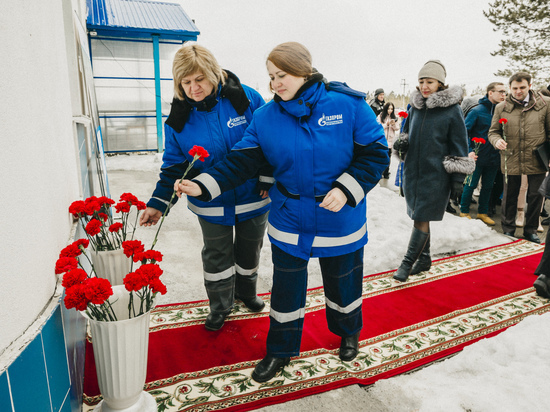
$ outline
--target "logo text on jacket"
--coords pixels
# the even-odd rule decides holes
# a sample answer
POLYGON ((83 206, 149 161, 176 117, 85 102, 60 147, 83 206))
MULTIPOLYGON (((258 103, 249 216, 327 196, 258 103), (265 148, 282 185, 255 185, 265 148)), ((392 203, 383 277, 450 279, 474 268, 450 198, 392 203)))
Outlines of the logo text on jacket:
POLYGON ((228 122, 227 123, 228 128, 232 128, 247 123, 246 117, 244 116, 238 116, 240 117, 232 118, 230 117, 228 122))
POLYGON ((343 123, 343 118, 342 114, 338 114, 326 116, 323 112, 323 114, 319 120, 318 119, 318 124, 321 126, 330 126, 339 124, 343 123))

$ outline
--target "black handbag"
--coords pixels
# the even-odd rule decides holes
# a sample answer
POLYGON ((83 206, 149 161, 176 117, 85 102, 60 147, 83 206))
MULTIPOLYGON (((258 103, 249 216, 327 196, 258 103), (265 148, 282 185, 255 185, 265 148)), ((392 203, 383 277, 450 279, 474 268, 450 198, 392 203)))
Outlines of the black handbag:
POLYGON ((536 156, 539 161, 541 166, 547 171, 549 170, 550 154, 550 144, 548 141, 540 145, 534 149, 536 156))

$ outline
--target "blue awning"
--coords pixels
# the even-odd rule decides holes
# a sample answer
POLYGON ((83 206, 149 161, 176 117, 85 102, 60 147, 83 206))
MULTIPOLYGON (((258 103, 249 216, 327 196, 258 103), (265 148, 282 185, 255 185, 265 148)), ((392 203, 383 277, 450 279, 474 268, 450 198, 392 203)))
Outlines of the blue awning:
POLYGON ((196 41, 200 32, 193 22, 179 4, 141 0, 87 0, 88 14, 87 25, 88 31, 95 31, 98 36, 121 38, 150 38, 154 35, 159 36, 161 40, 167 40, 196 41))

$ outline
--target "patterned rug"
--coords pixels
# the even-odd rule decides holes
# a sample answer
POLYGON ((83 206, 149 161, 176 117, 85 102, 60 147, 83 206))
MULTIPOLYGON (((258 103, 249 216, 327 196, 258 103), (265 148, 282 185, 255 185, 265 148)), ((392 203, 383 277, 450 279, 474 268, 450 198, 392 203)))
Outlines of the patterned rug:
MULTIPOLYGON (((480 339, 493 336, 530 315, 540 314, 550 310, 550 301, 537 296, 532 287, 535 269, 539 263, 544 246, 521 240, 512 243, 435 261, 430 271, 412 277, 404 284, 392 279, 393 271, 366 276, 363 283, 363 328, 360 338, 360 354, 351 362, 342 362, 338 356, 339 338, 328 331, 325 318, 323 289, 309 289, 300 357, 292 358, 289 365, 271 381, 261 384, 254 382, 250 376, 255 365, 265 354, 265 341, 269 324, 269 294, 263 295, 267 307, 260 313, 250 313, 239 301, 221 331, 207 332, 203 326, 208 310, 208 301, 159 306, 152 312, 146 390, 156 398, 159 411, 249 410, 306 396, 353 384, 369 385, 380 379, 390 377, 422 366, 452 354, 480 339)), ((92 347, 89 341, 87 347, 84 387, 84 412, 90 411, 101 399, 97 385, 92 347)))

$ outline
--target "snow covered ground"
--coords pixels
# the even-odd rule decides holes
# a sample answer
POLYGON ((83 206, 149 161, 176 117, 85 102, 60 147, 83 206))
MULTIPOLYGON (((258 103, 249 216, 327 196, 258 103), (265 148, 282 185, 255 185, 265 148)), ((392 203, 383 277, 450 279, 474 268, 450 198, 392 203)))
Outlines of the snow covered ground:
MULTIPOLYGON (((380 381, 365 390, 356 385, 262 409, 268 411, 329 411, 348 406, 354 410, 385 412, 417 411, 424 412, 493 412, 548 411, 548 383, 550 379, 550 313, 539 316, 530 316, 519 324, 490 339, 484 339, 467 347, 456 356, 412 373, 380 381)), ((168 293, 160 298, 160 304, 208 299, 203 284, 200 254, 202 243, 199 224, 182 199, 174 207, 164 222, 155 248, 165 254, 161 266, 164 270, 163 280, 167 285, 168 293)), ((406 249, 413 224, 406 213, 405 199, 399 196, 393 182, 398 161, 393 157, 390 180, 384 180, 367 195, 369 243, 365 248, 365 275, 398 268, 406 249)), ((431 222, 431 251, 435 258, 462 253, 510 242, 510 238, 496 232, 478 220, 468 220, 446 213, 443 222, 431 222)), ((147 201, 155 186, 162 161, 159 154, 132 154, 106 157, 111 197, 116 200, 123 192, 131 192, 141 200, 147 201)), ((266 234, 260 263, 258 293, 270 292, 271 284, 271 255, 269 241, 266 234)), ((136 235, 147 247, 151 245, 158 227, 138 228, 136 235)), ((317 261, 313 259, 310 264, 309 288, 323 285, 317 261)))

